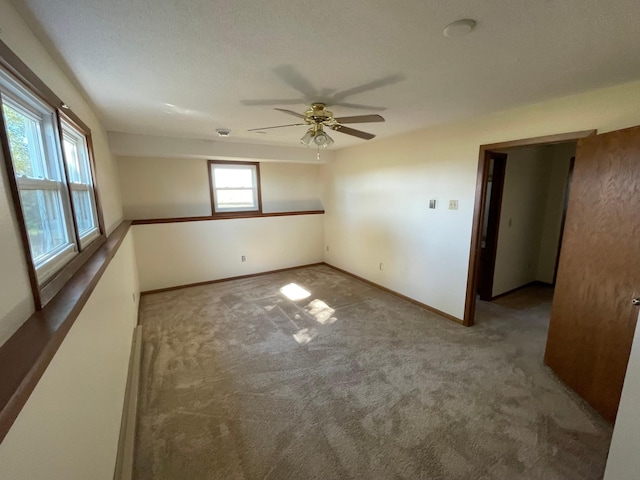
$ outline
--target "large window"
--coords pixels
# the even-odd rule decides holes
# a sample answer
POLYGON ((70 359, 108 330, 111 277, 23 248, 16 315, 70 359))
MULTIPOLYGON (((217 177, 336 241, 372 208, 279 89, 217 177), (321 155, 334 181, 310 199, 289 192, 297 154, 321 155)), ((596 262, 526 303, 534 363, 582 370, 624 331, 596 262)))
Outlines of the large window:
MULTIPOLYGON (((36 284, 38 289, 47 284, 88 245, 99 236, 100 232, 87 135, 84 131, 6 71, 0 69, 0 101, 2 109, 1 135, 4 155, 15 182, 14 186, 19 204, 18 215, 23 224, 36 284)), ((40 307, 43 303, 37 298, 40 307)))
POLYGON ((234 162, 211 160, 208 162, 213 214, 235 213, 242 212, 261 212, 260 184, 259 163, 249 162, 234 162))

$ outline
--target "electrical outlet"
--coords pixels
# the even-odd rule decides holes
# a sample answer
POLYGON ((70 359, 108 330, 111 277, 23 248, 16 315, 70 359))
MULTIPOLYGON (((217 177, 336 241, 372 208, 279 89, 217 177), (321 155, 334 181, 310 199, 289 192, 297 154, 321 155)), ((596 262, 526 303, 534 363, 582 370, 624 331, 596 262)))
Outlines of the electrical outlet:
POLYGON ((241 257, 241 261, 244 262, 246 261, 246 256, 242 255, 241 257))
POLYGON ((450 200, 449 203, 449 209, 452 210, 458 210, 458 200, 450 200))

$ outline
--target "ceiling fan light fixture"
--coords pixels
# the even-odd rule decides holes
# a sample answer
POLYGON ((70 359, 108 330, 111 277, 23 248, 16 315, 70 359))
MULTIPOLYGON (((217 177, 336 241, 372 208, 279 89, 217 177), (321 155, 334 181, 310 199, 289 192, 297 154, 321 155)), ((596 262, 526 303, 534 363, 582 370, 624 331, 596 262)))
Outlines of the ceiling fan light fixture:
POLYGON ((327 148, 328 147, 332 144, 334 143, 333 139, 326 133, 322 130, 318 130, 313 138, 313 142, 319 147, 327 148))
POLYGON ((307 146, 311 146, 314 140, 314 133, 313 129, 309 129, 305 134, 300 140, 301 143, 307 146))

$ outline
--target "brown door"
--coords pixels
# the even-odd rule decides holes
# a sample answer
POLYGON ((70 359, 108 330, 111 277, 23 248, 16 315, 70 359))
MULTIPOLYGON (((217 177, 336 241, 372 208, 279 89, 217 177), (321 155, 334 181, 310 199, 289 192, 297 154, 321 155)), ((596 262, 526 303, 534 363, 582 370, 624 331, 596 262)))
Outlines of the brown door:
POLYGON ((561 378, 609 421, 615 420, 635 329, 638 312, 631 302, 640 292, 640 126, 579 140, 576 155, 553 304, 545 357, 545 361, 561 378))

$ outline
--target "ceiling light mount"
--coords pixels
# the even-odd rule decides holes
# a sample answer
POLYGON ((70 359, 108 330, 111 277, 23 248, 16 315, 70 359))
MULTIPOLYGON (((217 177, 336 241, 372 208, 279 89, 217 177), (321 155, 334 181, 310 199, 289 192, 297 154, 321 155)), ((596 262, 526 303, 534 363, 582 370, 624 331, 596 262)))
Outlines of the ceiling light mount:
POLYGON ((223 137, 229 137, 231 133, 231 130, 224 128, 220 128, 216 129, 218 136, 223 137))
POLYGON ((476 20, 470 19, 461 19, 450 24, 445 27, 443 31, 444 36, 449 38, 460 37, 468 34, 472 32, 475 28, 477 24, 476 20))

